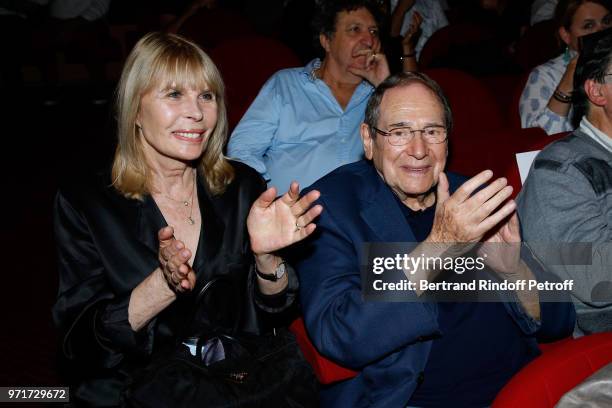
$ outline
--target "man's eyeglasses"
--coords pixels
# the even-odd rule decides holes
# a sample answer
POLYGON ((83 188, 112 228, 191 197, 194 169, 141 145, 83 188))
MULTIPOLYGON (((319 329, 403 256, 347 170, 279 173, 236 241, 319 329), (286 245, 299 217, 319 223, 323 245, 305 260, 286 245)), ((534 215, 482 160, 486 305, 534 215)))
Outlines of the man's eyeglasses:
POLYGON ((417 132, 420 132, 425 142, 429 144, 438 144, 444 142, 447 137, 447 129, 443 126, 434 125, 425 127, 422 129, 413 129, 409 127, 400 127, 391 129, 387 132, 381 130, 375 127, 372 128, 378 133, 386 137, 389 143, 394 146, 401 146, 410 143, 414 138, 417 132))

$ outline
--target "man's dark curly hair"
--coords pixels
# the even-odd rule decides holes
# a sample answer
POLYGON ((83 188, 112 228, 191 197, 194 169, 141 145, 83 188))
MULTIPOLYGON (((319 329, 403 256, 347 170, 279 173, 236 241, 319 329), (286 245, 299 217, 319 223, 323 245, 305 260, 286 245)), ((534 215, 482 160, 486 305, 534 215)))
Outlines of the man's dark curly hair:
POLYGON ((338 14, 344 11, 349 12, 362 8, 366 8, 371 13, 380 29, 383 23, 383 17, 380 2, 375 0, 322 0, 317 2, 315 14, 312 21, 313 43, 321 55, 324 55, 324 51, 321 46, 319 40, 319 35, 324 34, 327 38, 332 38, 336 30, 336 26, 338 14))
POLYGON ((574 90, 572 94, 573 111, 572 124, 577 128, 583 116, 589 114, 589 100, 584 88, 585 82, 590 79, 599 83, 604 83, 607 74, 611 73, 612 65, 612 28, 610 28, 599 32, 582 37, 582 49, 576 67, 573 80, 574 84, 574 90))

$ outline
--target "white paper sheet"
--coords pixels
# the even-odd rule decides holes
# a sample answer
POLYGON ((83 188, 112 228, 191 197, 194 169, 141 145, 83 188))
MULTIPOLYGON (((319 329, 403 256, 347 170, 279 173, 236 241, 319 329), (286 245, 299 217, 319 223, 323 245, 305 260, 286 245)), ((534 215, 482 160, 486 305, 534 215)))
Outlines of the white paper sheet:
POLYGON ((524 184, 530 169, 532 163, 535 158, 540 151, 541 150, 535 150, 537 151, 532 151, 520 153, 516 153, 516 158, 519 170, 520 177, 521 181, 521 184, 524 184))

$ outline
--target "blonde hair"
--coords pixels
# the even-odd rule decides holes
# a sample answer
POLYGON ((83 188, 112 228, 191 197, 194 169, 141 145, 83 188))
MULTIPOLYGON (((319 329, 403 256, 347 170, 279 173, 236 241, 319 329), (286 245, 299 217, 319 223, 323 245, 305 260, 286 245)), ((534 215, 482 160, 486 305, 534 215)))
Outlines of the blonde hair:
POLYGON ((222 153, 227 138, 228 128, 224 96, 224 84, 218 69, 208 55, 192 42, 178 35, 154 32, 146 35, 137 43, 126 60, 117 89, 116 104, 118 144, 115 153, 112 169, 113 186, 127 197, 139 199, 151 192, 151 174, 145 158, 136 122, 142 96, 154 87, 161 84, 180 89, 194 88, 199 89, 207 88, 214 93, 217 103, 217 123, 207 142, 206 147, 197 165, 199 172, 203 175, 209 191, 214 195, 221 194, 234 177, 233 168, 222 153))

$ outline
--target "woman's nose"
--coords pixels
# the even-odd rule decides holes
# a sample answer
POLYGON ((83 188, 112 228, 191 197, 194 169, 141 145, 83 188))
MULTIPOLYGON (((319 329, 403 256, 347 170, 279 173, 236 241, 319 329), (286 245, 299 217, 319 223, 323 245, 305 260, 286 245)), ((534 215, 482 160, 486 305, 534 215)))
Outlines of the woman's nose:
POLYGON ((187 117, 196 121, 199 121, 203 119, 203 110, 199 103, 198 97, 188 98, 185 103, 186 104, 185 109, 185 114, 187 117))

